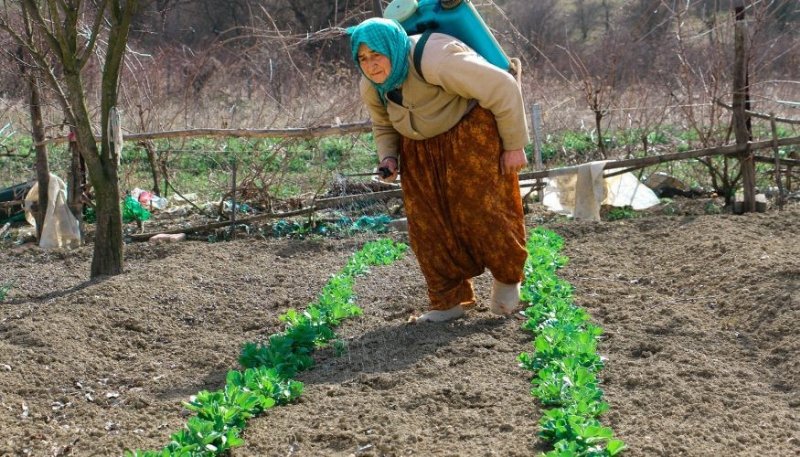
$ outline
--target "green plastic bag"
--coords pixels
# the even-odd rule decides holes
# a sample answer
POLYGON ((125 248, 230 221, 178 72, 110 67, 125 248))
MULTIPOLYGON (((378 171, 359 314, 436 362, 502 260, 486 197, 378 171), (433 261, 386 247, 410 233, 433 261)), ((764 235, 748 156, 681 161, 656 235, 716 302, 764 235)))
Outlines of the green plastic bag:
POLYGON ((130 196, 126 196, 123 205, 123 222, 127 223, 135 221, 140 222, 145 221, 150 219, 151 213, 146 209, 137 201, 130 196))

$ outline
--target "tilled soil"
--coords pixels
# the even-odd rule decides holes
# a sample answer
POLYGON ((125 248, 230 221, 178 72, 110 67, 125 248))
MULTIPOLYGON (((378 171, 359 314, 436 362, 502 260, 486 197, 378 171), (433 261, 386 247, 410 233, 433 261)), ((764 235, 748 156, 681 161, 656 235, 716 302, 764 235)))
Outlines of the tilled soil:
MULTIPOLYGON (((221 389, 228 369, 239 369, 237 360, 243 342, 262 340, 281 329, 278 316, 290 308, 303 309, 355 251, 371 238, 284 240, 250 238, 218 243, 195 241, 165 245, 131 244, 126 247, 126 274, 94 281, 88 279, 91 248, 45 252, 25 246, 0 250, 0 284, 13 280, 13 287, 0 308, 0 455, 61 456, 121 455, 125 449, 161 449, 189 418, 181 403, 199 391, 221 389)), ((599 348, 607 363, 600 376, 610 411, 601 418, 629 447, 625 456, 800 456, 800 208, 785 211, 746 215, 655 216, 612 222, 579 222, 528 216, 529 228, 541 224, 564 236, 569 264, 559 273, 576 287, 575 298, 606 331, 599 348)), ((346 321, 338 330, 347 347, 342 355, 326 349, 316 352, 317 366, 298 377, 306 386, 297 403, 273 409, 250 421, 235 456, 530 456, 549 449, 536 435, 540 409, 530 394, 530 374, 517 366, 516 355, 530 349, 531 335, 521 329, 521 320, 494 317, 486 308, 491 280, 487 273, 475 280, 480 302, 465 318, 446 324, 407 325, 409 315, 426 310, 427 292, 413 253, 389 267, 377 267, 356 282, 356 294, 365 316, 346 321)), ((404 233, 391 233, 391 237, 405 242, 404 233)))

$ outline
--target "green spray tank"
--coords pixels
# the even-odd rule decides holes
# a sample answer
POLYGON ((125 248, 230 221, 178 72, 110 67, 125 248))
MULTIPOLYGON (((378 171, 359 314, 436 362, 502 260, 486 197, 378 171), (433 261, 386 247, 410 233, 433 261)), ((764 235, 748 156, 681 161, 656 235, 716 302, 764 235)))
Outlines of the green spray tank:
POLYGON ((475 8, 469 0, 393 0, 386 8, 383 14, 385 18, 397 20, 409 35, 415 35, 428 31, 450 35, 462 41, 492 64, 504 70, 509 70, 510 64, 509 59, 475 8))

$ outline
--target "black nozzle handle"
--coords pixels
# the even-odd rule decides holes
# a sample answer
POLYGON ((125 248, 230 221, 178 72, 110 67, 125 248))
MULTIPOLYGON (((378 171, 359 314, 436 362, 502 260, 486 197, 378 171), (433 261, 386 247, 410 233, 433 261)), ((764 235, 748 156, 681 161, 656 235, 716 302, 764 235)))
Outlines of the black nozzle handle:
POLYGON ((392 174, 391 170, 387 167, 381 167, 379 168, 378 169, 378 174, 384 179, 385 179, 392 175, 392 174))

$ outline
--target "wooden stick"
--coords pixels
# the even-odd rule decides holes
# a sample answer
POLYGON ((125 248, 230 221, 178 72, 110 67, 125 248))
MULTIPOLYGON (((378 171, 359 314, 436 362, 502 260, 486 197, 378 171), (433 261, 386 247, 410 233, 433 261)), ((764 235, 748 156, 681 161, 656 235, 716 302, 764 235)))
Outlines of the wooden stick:
MULTIPOLYGON (((309 214, 321 209, 363 200, 380 200, 399 197, 402 197, 402 189, 393 190, 348 196, 319 199, 313 202, 309 207, 303 208, 297 210, 278 213, 268 213, 251 216, 238 221, 241 225, 268 219, 277 219, 309 214)), ((184 233, 188 234, 200 231, 205 231, 230 226, 231 221, 224 221, 184 228, 174 229, 152 233, 131 235, 129 238, 133 241, 144 241, 158 234, 171 234, 184 233)))
MULTIPOLYGON (((773 116, 749 110, 745 110, 745 113, 753 117, 769 120, 773 119, 773 116)), ((800 119, 794 119, 775 117, 774 118, 776 122, 800 125, 800 119)), ((732 106, 726 104, 720 100, 715 100, 716 104, 729 110, 733 110, 732 106)))
MULTIPOLYGON (((232 194, 231 198, 232 202, 230 225, 230 234, 231 238, 235 238, 236 212, 236 196, 237 162, 234 157, 232 161, 232 194)), ((224 201, 223 203, 223 209, 224 207, 224 201)))
POLYGON ((607 178, 616 176, 627 173, 628 173, 644 167, 628 167, 630 168, 626 168, 606 174, 604 174, 604 178, 607 178))
MULTIPOLYGON (((335 135, 341 135, 355 133, 365 133, 371 130, 371 121, 363 121, 357 123, 334 125, 325 125, 316 127, 277 129, 220 129, 204 128, 130 134, 122 136, 124 141, 137 141, 170 138, 211 137, 272 138, 294 138, 307 139, 335 135)), ((68 137, 57 137, 42 141, 42 144, 56 144, 66 142, 68 137)))
POLYGON ((763 163, 780 164, 780 165, 793 167, 794 166, 800 166, 800 160, 792 159, 777 158, 773 157, 756 155, 758 156, 754 156, 754 160, 763 163))
POLYGON ((0 208, 12 207, 15 206, 22 205, 24 204, 24 200, 10 200, 12 201, 0 202, 0 208))
POLYGON ((204 209, 199 207, 193 202, 180 193, 171 183, 168 179, 168 174, 166 171, 166 167, 164 167, 163 172, 165 183, 165 187, 170 189, 180 198, 185 201, 201 213, 207 217, 211 217, 204 209))
POLYGON ((354 195, 321 199, 316 200, 312 205, 314 207, 318 209, 326 208, 359 201, 368 200, 385 200, 391 198, 402 198, 402 191, 400 188, 391 190, 354 195))
MULTIPOLYGON (((604 170, 634 167, 641 168, 666 162, 717 155, 729 155, 741 153, 748 147, 753 150, 773 147, 773 139, 759 142, 752 142, 745 145, 730 145, 704 149, 693 150, 677 153, 658 155, 639 158, 605 162, 604 170)), ((519 179, 523 180, 561 176, 577 172, 578 166, 567 167, 524 173, 519 174, 519 179)), ((777 140, 777 146, 800 144, 800 137, 790 137, 777 140)))
MULTIPOLYGON (((230 227, 230 221, 223 221, 189 227, 173 229, 149 233, 139 234, 135 234, 128 237, 133 241, 145 241, 158 234, 173 234, 184 233, 188 234, 203 231, 213 230, 219 228, 230 227)), ((281 213, 269 213, 257 215, 246 218, 240 220, 239 223, 249 223, 267 219, 290 217, 307 214, 313 211, 313 208, 303 208, 303 209, 281 213)))

